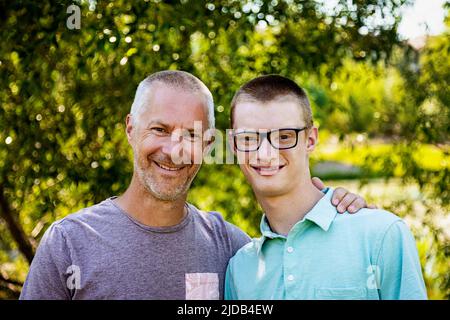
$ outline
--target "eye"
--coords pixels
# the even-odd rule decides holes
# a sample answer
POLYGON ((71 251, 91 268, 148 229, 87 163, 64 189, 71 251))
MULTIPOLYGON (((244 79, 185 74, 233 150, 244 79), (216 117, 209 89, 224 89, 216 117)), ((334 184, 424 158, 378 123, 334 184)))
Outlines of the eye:
POLYGON ((246 135, 239 137, 240 142, 241 141, 248 142, 252 142, 256 140, 257 140, 257 138, 253 136, 247 135, 246 135))
POLYGON ((149 129, 154 133, 159 134, 159 135, 167 133, 167 132, 164 128, 160 127, 153 127, 149 129))
POLYGON ((200 135, 194 132, 190 132, 187 136, 187 139, 190 141, 198 141, 201 137, 200 135))
POLYGON ((279 141, 286 141, 295 138, 295 133, 290 130, 280 130, 276 136, 279 141))

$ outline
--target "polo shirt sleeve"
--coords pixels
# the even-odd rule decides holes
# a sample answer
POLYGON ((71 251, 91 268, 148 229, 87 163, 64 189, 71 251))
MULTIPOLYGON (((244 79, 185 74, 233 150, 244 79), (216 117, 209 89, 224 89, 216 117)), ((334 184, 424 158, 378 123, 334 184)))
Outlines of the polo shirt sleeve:
POLYGON ((70 290, 68 289, 66 273, 68 268, 71 264, 70 262, 69 251, 63 231, 59 225, 53 224, 44 234, 32 263, 20 296, 20 300, 71 300, 70 290))
POLYGON ((414 238, 404 221, 399 220, 390 225, 382 240, 378 258, 374 269, 379 272, 378 279, 378 286, 380 298, 384 300, 402 299, 417 300, 427 299, 427 295, 415 242, 414 238))
POLYGON ((233 280, 232 263, 230 259, 230 263, 228 265, 225 278, 225 284, 224 289, 225 287, 224 298, 226 300, 238 300, 233 280))

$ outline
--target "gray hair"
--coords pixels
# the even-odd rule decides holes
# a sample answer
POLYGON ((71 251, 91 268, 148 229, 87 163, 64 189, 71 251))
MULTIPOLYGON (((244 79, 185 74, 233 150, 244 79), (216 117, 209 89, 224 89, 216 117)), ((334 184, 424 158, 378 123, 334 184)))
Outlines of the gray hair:
POLYGON ((145 104, 145 98, 147 91, 151 89, 152 84, 155 82, 160 82, 174 87, 183 89, 192 92, 198 92, 202 93, 205 99, 205 104, 207 108, 208 127, 211 129, 215 128, 214 104, 212 95, 210 91, 202 81, 193 75, 184 71, 166 70, 164 71, 156 72, 145 78, 138 86, 133 103, 131 107, 130 113, 133 119, 137 118, 142 108, 145 104))

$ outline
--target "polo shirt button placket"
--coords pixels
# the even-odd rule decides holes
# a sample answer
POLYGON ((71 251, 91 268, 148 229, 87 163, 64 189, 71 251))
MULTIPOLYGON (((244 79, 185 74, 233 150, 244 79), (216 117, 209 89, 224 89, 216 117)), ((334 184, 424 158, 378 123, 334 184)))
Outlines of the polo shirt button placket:
POLYGON ((294 274, 290 273, 289 271, 293 272, 292 271, 292 266, 293 258, 292 253, 294 252, 294 248, 290 245, 287 245, 285 249, 286 254, 285 252, 286 266, 288 266, 288 267, 286 271, 287 276, 286 277, 286 288, 288 296, 290 296, 290 291, 291 293, 293 289, 294 291, 295 286, 294 282, 295 278, 294 274))

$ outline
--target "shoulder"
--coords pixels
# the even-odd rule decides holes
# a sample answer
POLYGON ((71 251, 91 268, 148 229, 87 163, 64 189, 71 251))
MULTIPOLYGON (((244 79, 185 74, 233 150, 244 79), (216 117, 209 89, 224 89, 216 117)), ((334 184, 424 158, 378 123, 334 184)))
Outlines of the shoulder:
POLYGON ((361 232, 365 234, 378 234, 386 232, 391 226, 397 223, 402 223, 403 220, 398 216, 392 213, 385 210, 379 209, 372 209, 364 208, 353 214, 346 213, 342 214, 337 214, 333 224, 335 227, 344 226, 351 227, 355 231, 359 230, 361 232))
POLYGON ((224 219, 221 213, 214 211, 203 211, 190 204, 189 205, 190 209, 191 209, 195 219, 196 223, 200 224, 208 228, 210 232, 218 233, 227 236, 231 240, 234 250, 235 251, 250 241, 250 237, 243 231, 238 227, 224 220, 224 219))
POLYGON ((350 233, 354 239, 364 239, 372 244, 375 254, 379 253, 383 247, 387 250, 399 251, 404 246, 409 246, 415 243, 413 236, 405 221, 398 216, 385 210, 379 209, 362 209, 354 214, 349 214, 337 215, 333 223, 332 228, 350 233))
POLYGON ((204 211, 199 209, 193 205, 189 203, 189 209, 190 209, 196 223, 205 225, 207 227, 211 230, 219 230, 228 232, 231 231, 240 230, 235 226, 224 220, 224 219, 221 213, 214 211, 204 211))
POLYGON ((82 230, 90 230, 99 229, 107 227, 109 223, 114 223, 113 214, 117 213, 117 209, 109 198, 105 200, 92 206, 90 206, 79 210, 79 211, 72 213, 61 219, 54 222, 49 229, 49 232, 58 232, 66 235, 72 232, 78 232, 82 230))
POLYGON ((230 265, 238 266, 239 265, 248 265, 250 261, 257 261, 262 246, 264 242, 264 237, 260 237, 258 238, 253 238, 247 243, 238 250, 234 256, 230 259, 230 265))

